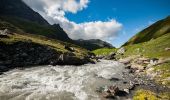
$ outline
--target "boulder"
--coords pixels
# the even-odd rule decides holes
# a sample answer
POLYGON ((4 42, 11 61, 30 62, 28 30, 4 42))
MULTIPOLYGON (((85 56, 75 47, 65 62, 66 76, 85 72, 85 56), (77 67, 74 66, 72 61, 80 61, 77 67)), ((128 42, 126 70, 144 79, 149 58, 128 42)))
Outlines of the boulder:
POLYGON ((165 51, 170 51, 170 50, 169 46, 168 48, 165 48, 165 51))
POLYGON ((97 54, 96 59, 102 59, 106 56, 102 55, 98 55, 97 54))
POLYGON ((123 89, 123 91, 125 91, 128 95, 130 93, 129 89, 123 89))
POLYGON ((143 70, 145 69, 145 66, 139 65, 141 64, 131 63, 131 67, 132 69, 143 70))
POLYGON ((124 54, 125 50, 125 48, 124 47, 120 47, 122 48, 118 49, 117 53, 120 54, 124 54))
POLYGON ((72 47, 70 47, 67 45, 66 44, 64 48, 69 51, 74 52, 76 50, 72 47))
POLYGON ((117 86, 113 85, 114 86, 109 86, 106 90, 102 92, 102 96, 106 98, 113 97, 117 95, 115 94, 119 92, 119 88, 117 86))
POLYGON ((104 57, 104 59, 109 60, 115 59, 116 52, 115 54, 115 52, 111 52, 110 54, 104 57))

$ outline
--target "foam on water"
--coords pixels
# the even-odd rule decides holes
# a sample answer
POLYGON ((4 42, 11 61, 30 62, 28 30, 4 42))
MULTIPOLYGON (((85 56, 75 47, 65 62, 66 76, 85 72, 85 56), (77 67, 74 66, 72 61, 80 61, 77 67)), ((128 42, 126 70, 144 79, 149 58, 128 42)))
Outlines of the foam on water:
POLYGON ((108 61, 104 60, 96 64, 88 64, 80 66, 40 66, 23 70, 18 70, 16 69, 5 73, 5 75, 1 75, 0 78, 0 97, 4 100, 12 99, 13 100, 24 100, 22 99, 29 100, 90 100, 88 99, 96 100, 100 99, 100 97, 96 91, 96 88, 107 85, 110 85, 116 83, 116 82, 108 80, 114 77, 122 79, 121 75, 124 67, 123 65, 115 61, 108 61))

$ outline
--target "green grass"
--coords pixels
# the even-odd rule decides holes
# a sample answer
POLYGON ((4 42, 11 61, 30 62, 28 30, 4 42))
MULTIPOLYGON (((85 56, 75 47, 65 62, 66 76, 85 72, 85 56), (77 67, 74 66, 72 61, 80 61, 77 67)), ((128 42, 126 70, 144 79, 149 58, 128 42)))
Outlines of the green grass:
POLYGON ((165 58, 170 57, 170 53, 169 51, 165 51, 165 48, 169 48, 170 46, 170 33, 168 33, 156 39, 153 39, 147 42, 145 42, 137 44, 126 46, 125 45, 126 52, 125 52, 123 57, 127 57, 133 55, 142 55, 146 57, 152 58, 156 58, 165 57, 165 58))
POLYGON ((139 89, 141 90, 137 90, 133 98, 133 100, 169 100, 170 98, 170 92, 168 92, 157 94, 149 90, 139 89))
POLYGON ((101 48, 103 49, 99 49, 92 51, 92 52, 97 55, 107 55, 111 53, 112 52, 116 52, 116 48, 101 48))

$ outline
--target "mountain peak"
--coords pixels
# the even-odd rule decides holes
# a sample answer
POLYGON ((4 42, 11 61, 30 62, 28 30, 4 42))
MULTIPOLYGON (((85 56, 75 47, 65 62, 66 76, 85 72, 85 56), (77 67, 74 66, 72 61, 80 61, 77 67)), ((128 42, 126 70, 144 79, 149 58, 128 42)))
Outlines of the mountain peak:
POLYGON ((31 21, 35 22, 39 24, 45 25, 49 25, 49 23, 38 13, 34 11, 21 0, 0 0, 0 15, 3 16, 13 16, 17 17, 31 21))

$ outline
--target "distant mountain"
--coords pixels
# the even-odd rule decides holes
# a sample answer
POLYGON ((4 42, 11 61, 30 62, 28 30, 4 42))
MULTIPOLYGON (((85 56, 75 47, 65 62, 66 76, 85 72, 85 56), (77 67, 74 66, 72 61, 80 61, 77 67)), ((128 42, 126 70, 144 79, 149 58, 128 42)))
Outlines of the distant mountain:
POLYGON ((110 44, 106 42, 99 39, 92 39, 88 40, 78 39, 80 40, 75 40, 76 42, 76 44, 80 45, 80 46, 85 48, 89 50, 94 50, 102 48, 112 48, 114 47, 110 44))
POLYGON ((155 39, 159 37, 168 33, 170 33, 170 16, 168 16, 168 17, 155 23, 147 28, 143 30, 136 35, 132 37, 129 41, 124 44, 123 46, 134 44, 140 43, 148 41, 152 39, 155 39))
POLYGON ((72 41, 64 31, 59 25, 51 25, 38 13, 34 11, 21 0, 0 0, 0 19, 5 21, 9 22, 15 26, 16 26, 23 30, 24 32, 34 34, 42 35, 46 36, 50 38, 57 39, 63 41, 69 42, 72 41))

